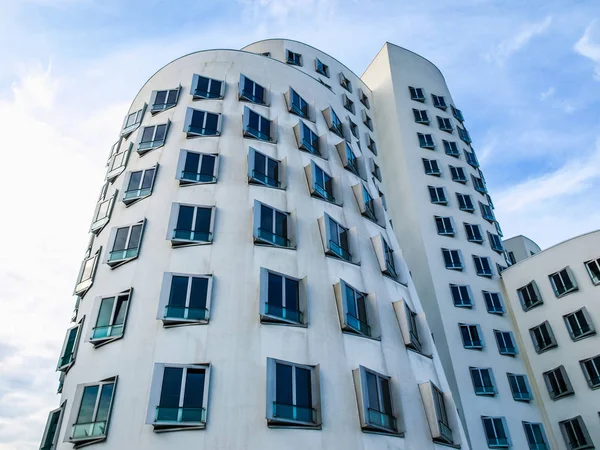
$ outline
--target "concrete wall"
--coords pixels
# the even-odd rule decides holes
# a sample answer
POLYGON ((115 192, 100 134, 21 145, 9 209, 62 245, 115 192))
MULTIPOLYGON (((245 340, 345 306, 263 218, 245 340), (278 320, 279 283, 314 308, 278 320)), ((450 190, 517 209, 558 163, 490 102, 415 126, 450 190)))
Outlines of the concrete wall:
POLYGON ((541 251, 541 248, 534 242, 530 239, 524 236, 520 235, 504 240, 503 243, 508 256, 511 252, 514 258, 514 262, 519 262, 541 251))

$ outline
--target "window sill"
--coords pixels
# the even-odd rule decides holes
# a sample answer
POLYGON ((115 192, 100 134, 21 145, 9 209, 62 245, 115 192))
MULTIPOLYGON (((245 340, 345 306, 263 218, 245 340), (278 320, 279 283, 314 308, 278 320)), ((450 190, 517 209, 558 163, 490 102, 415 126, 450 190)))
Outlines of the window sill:
POLYGON ((360 430, 364 433, 380 435, 396 437, 400 438, 404 438, 406 433, 402 432, 398 432, 388 431, 378 430, 367 428, 363 428, 360 430))
POLYGON ((550 396, 551 400, 556 401, 572 396, 576 395, 575 394, 574 392, 567 392, 554 397, 550 396))
POLYGON ((217 183, 217 180, 208 181, 204 182, 200 181, 196 182, 197 181, 190 181, 181 179, 177 179, 179 180, 179 185, 183 187, 184 186, 204 185, 215 184, 217 183))
POLYGON ((183 326, 198 325, 209 325, 209 318, 198 320, 189 319, 167 318, 163 318, 159 319, 163 321, 163 328, 170 328, 183 326))
POLYGON ((309 323, 301 323, 287 320, 283 318, 266 314, 260 314, 260 320, 261 324, 267 325, 284 326, 289 326, 299 328, 307 328, 309 323))
POLYGON ((562 298, 567 296, 573 293, 578 292, 579 289, 577 288, 575 288, 571 290, 561 294, 558 295, 557 296, 555 292, 556 298, 562 298))
POLYGON ((136 151, 140 157, 144 156, 144 155, 153 150, 163 147, 166 143, 164 141, 154 145, 153 145, 146 147, 139 147, 136 151))
POLYGON ((593 336, 596 335, 596 331, 591 331, 584 335, 577 337, 571 337, 572 341, 575 342, 580 341, 593 336))
POLYGON ((250 177, 248 177, 248 184, 254 186, 269 188, 277 190, 285 191, 287 187, 283 186, 273 186, 269 184, 264 183, 254 178, 250 177))
POLYGON ((409 346, 406 346, 406 349, 412 352, 422 356, 426 358, 434 360, 433 359, 433 355, 428 354, 424 353, 421 351, 409 346))
POLYGON ((206 245, 210 245, 214 242, 212 241, 189 241, 183 240, 171 239, 172 248, 177 248, 195 246, 206 245))
POLYGON ((539 302, 527 307, 523 307, 523 311, 526 312, 541 306, 545 303, 541 302, 539 302))
POLYGON ((124 335, 122 334, 118 336, 102 338, 89 339, 89 342, 95 347, 93 348, 98 348, 105 345, 117 340, 122 339, 124 335))
POLYGON ((178 104, 174 103, 176 104, 166 105, 165 106, 165 107, 160 108, 156 108, 153 106, 151 107, 150 112, 152 116, 154 116, 164 111, 166 111, 175 107, 178 104))
POLYGON ((361 266, 361 264, 359 260, 358 262, 350 261, 346 260, 334 254, 329 254, 328 251, 326 251, 325 256, 332 259, 359 267, 361 266))
POLYGON ((161 433, 177 431, 196 430, 202 430, 206 428, 206 423, 197 423, 186 425, 180 423, 172 424, 174 425, 169 425, 165 423, 154 422, 152 424, 154 428, 154 433, 161 433))
POLYGON ((342 332, 343 334, 352 336, 360 338, 367 339, 372 341, 381 342, 381 337, 374 337, 363 334, 360 333, 353 330, 349 329, 342 328, 342 332))
POLYGON ((553 344, 553 345, 543 348, 545 349, 541 349, 535 352, 538 354, 541 354, 549 351, 553 349, 558 347, 558 344, 553 344))

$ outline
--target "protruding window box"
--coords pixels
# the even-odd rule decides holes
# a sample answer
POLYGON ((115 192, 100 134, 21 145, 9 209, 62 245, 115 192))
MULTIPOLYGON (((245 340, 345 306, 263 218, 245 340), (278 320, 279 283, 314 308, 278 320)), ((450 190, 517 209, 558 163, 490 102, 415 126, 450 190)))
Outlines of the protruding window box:
POLYGON ((253 110, 245 106, 243 116, 243 136, 247 138, 251 138, 267 142, 276 143, 277 139, 277 122, 274 120, 272 121, 253 110))
POLYGON ((108 248, 111 249, 107 257, 106 263, 113 269, 138 257, 141 246, 143 234, 146 222, 145 219, 137 223, 111 229, 108 242, 108 248))
POLYGON ((212 275, 208 274, 201 275, 166 272, 164 275, 159 300, 159 308, 157 318, 162 321, 164 327, 187 325, 207 324, 210 318, 211 300, 212 295, 213 279, 212 275))
POLYGON ((254 205, 254 223, 253 227, 255 244, 295 249, 295 215, 289 212, 281 211, 268 205, 255 200, 254 205))
POLYGON ((374 294, 367 294, 360 291, 353 287, 343 280, 341 280, 333 286, 340 320, 340 324, 343 332, 354 335, 373 339, 380 340, 380 329, 378 319, 378 313, 374 294))
POLYGON ((315 122, 314 113, 314 106, 305 101, 294 89, 290 87, 284 94, 285 101, 289 112, 298 116, 305 119, 315 122))
POLYGON ((92 329, 88 339, 90 343, 97 347, 122 338, 124 334, 126 321, 133 288, 129 289, 112 296, 104 297, 98 297, 95 302, 92 312, 92 317, 96 317, 96 322, 92 329))
POLYGON ((313 197, 319 198, 328 202, 341 206, 337 199, 341 198, 341 192, 339 192, 339 186, 329 174, 313 161, 311 159, 311 163, 305 167, 305 172, 307 179, 310 192, 313 197))
POLYGON ((154 149, 164 146, 170 125, 170 120, 166 123, 157 125, 147 126, 143 128, 138 146, 137 152, 141 156, 154 149))
POLYGON ((261 185, 273 188, 285 189, 285 181, 286 159, 278 160, 256 150, 250 146, 248 157, 248 182, 251 184, 261 185))
POLYGON ((60 407, 50 412, 46 423, 39 450, 56 450, 59 443, 59 437, 62 421, 66 406, 66 400, 62 402, 60 407))
POLYGON ((402 284, 406 285, 408 281, 403 271, 402 261, 397 256, 381 233, 371 238, 371 240, 382 274, 402 284))
POLYGON ((335 112, 331 106, 330 106, 323 110, 322 109, 322 113, 329 129, 331 131, 337 135, 341 138, 344 138, 344 134, 343 125, 339 117, 335 112))
POLYGON ((177 176, 180 186, 215 183, 217 179, 219 160, 218 154, 212 154, 202 153, 181 149, 179 156, 177 168, 177 176))
POLYGON ((297 143, 299 149, 320 157, 327 159, 326 136, 319 137, 307 124, 301 121, 293 127, 293 128, 297 143))
POLYGON ((193 76, 191 88, 191 93, 193 100, 206 99, 222 99, 224 96, 224 92, 225 82, 218 80, 209 78, 194 74, 193 76))
POLYGON ((257 104, 261 105, 268 106, 268 91, 262 86, 240 73, 240 79, 238 89, 238 96, 240 101, 246 101, 257 104))
POLYGON ((105 178, 107 181, 112 183, 120 174, 124 172, 133 146, 132 142, 125 148, 121 150, 121 146, 123 143, 123 139, 121 139, 112 146, 110 155, 107 164, 107 172, 105 178))
POLYGON ((450 393, 442 392, 432 381, 418 385, 425 408, 427 418, 433 441, 445 444, 459 448, 461 444, 459 433, 453 433, 454 430, 459 428, 458 419, 454 402, 450 393))
POLYGON ((360 183, 352 186, 352 189, 360 211, 362 215, 382 227, 385 227, 384 216, 384 210, 381 197, 373 198, 363 183, 360 183))
POLYGON ((364 164, 363 157, 356 154, 349 141, 344 140, 335 146, 341 161, 344 168, 362 179, 366 181, 366 170, 364 164))
POLYGON ((392 303, 393 308, 399 325, 404 343, 407 348, 423 355, 431 358, 433 354, 433 346, 427 335, 427 326, 425 317, 423 313, 418 314, 410 308, 404 299, 392 303))
POLYGON ((150 110, 152 115, 154 115, 166 110, 170 109, 176 106, 178 101, 179 95, 181 91, 181 84, 175 89, 153 91, 152 94, 150 104, 152 105, 150 110))
POLYGON ((94 212, 92 223, 90 227, 90 232, 98 235, 102 230, 106 226, 110 220, 111 215, 118 195, 118 190, 115 190, 110 198, 106 198, 102 197, 99 201, 94 212))
POLYGON ((215 210, 215 206, 200 206, 185 204, 173 203, 170 218, 169 231, 167 237, 170 240, 173 247, 177 247, 193 245, 212 244, 213 236, 215 210))
POLYGON ((260 321, 264 324, 274 324, 296 326, 307 326, 307 318, 306 279, 298 279, 285 274, 279 273, 265 268, 261 268, 260 273, 260 321))
POLYGON ((345 227, 338 221, 325 212, 324 215, 318 219, 318 223, 324 249, 326 255, 344 261, 359 265, 360 261, 358 235, 356 228, 349 229, 345 227))
POLYGON ((95 253, 89 256, 84 259, 81 265, 80 271, 78 275, 77 282, 74 291, 74 295, 78 295, 82 298, 92 285, 94 280, 95 274, 97 267, 100 253, 102 248, 100 247, 95 253))
POLYGON ((144 104, 142 108, 127 115, 124 120, 122 129, 121 134, 122 137, 126 137, 128 136, 139 127, 143 119, 145 112, 147 108, 147 104, 144 104))
POLYGON ((84 318, 82 318, 78 324, 68 329, 59 358, 56 371, 67 372, 75 362, 81 334, 84 318))
POLYGON ((122 201, 128 206, 151 195, 152 193, 153 187, 158 169, 158 163, 156 165, 150 168, 143 170, 128 172, 124 179, 124 186, 126 186, 126 190, 124 192, 122 201))

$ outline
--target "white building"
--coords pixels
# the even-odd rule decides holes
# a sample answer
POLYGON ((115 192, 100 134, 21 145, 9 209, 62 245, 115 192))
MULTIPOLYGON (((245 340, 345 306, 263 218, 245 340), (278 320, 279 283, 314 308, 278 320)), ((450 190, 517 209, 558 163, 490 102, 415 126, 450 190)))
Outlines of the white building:
POLYGON ((508 262, 511 265, 521 261, 540 252, 541 248, 533 241, 525 236, 520 235, 507 239, 503 240, 503 242, 508 262))
MULTIPOLYGON (((97 444, 99 448, 155 450, 169 448, 231 449, 437 449, 447 446, 470 448, 416 291, 385 209, 381 171, 392 175, 380 153, 397 151, 386 136, 388 123, 376 110, 374 94, 356 75, 332 57, 298 42, 275 40, 253 44, 242 51, 220 50, 197 52, 172 61, 152 76, 135 97, 108 160, 106 178, 92 222, 91 236, 76 284, 77 308, 58 363, 61 379, 59 408, 50 413, 40 448, 51 450, 97 444)), ((510 404, 516 419, 538 420, 532 405, 510 404)), ((509 416, 504 402, 487 398, 489 416, 509 416)), ((512 435, 517 449, 525 436, 514 426, 512 435)), ((489 421, 489 427, 502 427, 503 421, 489 421)), ((461 368, 468 372, 468 353, 461 368)))
POLYGON ((503 272, 502 276, 505 289, 522 340, 521 345, 527 355, 537 390, 536 397, 542 401, 550 429, 557 441, 556 449, 590 449, 600 445, 600 339, 596 331, 600 324, 600 230, 570 239, 520 261, 503 272))

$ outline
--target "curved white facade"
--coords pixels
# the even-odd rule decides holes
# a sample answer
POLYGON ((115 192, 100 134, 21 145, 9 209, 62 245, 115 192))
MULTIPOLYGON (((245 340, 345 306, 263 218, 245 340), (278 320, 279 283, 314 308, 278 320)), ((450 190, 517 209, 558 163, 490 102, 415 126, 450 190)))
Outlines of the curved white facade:
POLYGON ((82 266, 76 291, 80 293, 71 344, 67 338, 59 366, 65 374, 59 411, 52 413, 41 444, 44 449, 65 449, 91 444, 108 449, 161 449, 167 447, 225 449, 433 449, 442 446, 434 440, 469 449, 415 289, 379 195, 384 189, 372 177, 378 157, 367 148, 367 135, 376 143, 379 126, 372 110, 361 103, 359 92, 373 102, 370 90, 339 62, 305 45, 269 40, 241 51, 221 50, 198 52, 173 61, 150 78, 131 104, 129 131, 111 154, 99 217, 86 256, 98 255, 97 263, 82 266), (266 271, 286 275, 298 287, 301 318, 275 321, 267 312, 266 271), (260 244, 258 201, 286 215, 289 248, 260 244), (341 280, 363 294, 371 337, 350 331, 347 300, 340 287, 341 280), (275 415, 273 403, 283 404, 274 383, 275 365, 282 362, 296 363, 290 408, 275 415), (330 236, 323 226, 328 216, 347 229, 350 263, 325 254, 330 236), (279 188, 250 183, 256 151, 279 162, 279 188), (215 159, 214 181, 197 164, 200 183, 184 183, 191 178, 181 150, 201 153, 215 159), (247 108, 271 121, 270 142, 245 137, 247 108), (239 98, 241 74, 266 88, 265 106, 239 98), (317 135, 322 158, 298 148, 297 128, 302 121, 317 135), (319 198, 314 163, 332 176, 335 204, 319 198), (221 89, 206 89, 219 98, 194 98, 197 75, 223 82, 221 89), (289 112, 291 86, 308 104, 308 121, 289 112), (310 75, 316 56, 330 67, 329 89, 310 75), (287 48, 302 53, 303 67, 295 67, 273 59, 287 48), (357 159, 361 177, 345 169, 344 140, 348 139, 357 159), (378 377, 379 410, 365 384, 366 370, 378 377), (383 239, 392 250, 397 279, 386 276, 383 239), (193 279, 199 279, 197 289, 206 289, 206 303, 192 308, 193 279), (362 186, 370 193, 377 222, 366 217, 362 186), (343 138, 330 131, 331 107, 343 123, 343 138), (446 406, 444 413, 434 407, 432 382, 439 389, 446 406), (190 277, 185 291, 174 291, 174 277, 190 277), (218 132, 218 136, 189 136, 201 126, 218 132), (351 93, 340 86, 338 74, 342 72, 354 87, 351 93), (347 115, 357 124, 361 149, 350 131, 347 115), (203 207, 188 211, 193 229, 186 228, 182 206, 203 207), (300 398, 308 395, 312 417, 304 416, 300 398), (168 313, 172 300, 181 294, 187 303, 168 313), (133 172, 151 169, 133 189, 133 172), (149 149, 148 139, 158 139, 166 129, 163 145, 149 149), (219 115, 196 115, 190 129, 190 108, 219 115), (343 93, 355 104, 355 114, 344 108, 343 93), (182 373, 184 378, 166 388, 166 378, 182 373), (152 115, 154 103, 175 103, 152 115), (364 124, 363 108, 372 119, 374 132, 364 124), (197 223, 209 213, 208 230, 197 223), (301 383, 309 371, 311 390, 301 383), (440 432, 441 418, 452 431, 440 432), (249 52, 272 52, 272 58, 249 52), (418 330, 418 346, 411 332, 418 330), (113 303, 100 303, 115 296, 113 303), (131 147, 129 158, 122 152, 131 147))

